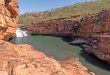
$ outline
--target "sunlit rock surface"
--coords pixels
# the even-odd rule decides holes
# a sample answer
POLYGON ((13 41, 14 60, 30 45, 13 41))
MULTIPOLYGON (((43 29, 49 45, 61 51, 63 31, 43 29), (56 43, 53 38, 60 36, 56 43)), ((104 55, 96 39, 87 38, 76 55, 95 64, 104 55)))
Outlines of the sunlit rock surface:
POLYGON ((16 28, 17 24, 18 16, 18 0, 0 0, 0 39, 4 39, 7 40, 15 35, 16 28))
POLYGON ((47 57, 45 54, 34 49, 29 45, 25 44, 25 45, 20 44, 16 45, 0 40, 0 75, 96 75, 92 72, 91 72, 85 67, 80 63, 78 58, 73 58, 69 60, 61 61, 60 62, 60 63, 54 59, 52 58, 47 57))
POLYGON ((25 45, 19 44, 20 45, 15 44, 15 45, 8 42, 2 40, 7 40, 15 35, 16 28, 17 28, 18 10, 18 0, 0 0, 0 75, 93 75, 95 74, 91 72, 86 68, 79 62, 78 58, 74 58, 69 60, 63 61, 59 63, 59 62, 52 58, 47 57, 45 54, 34 49, 29 45, 25 45))

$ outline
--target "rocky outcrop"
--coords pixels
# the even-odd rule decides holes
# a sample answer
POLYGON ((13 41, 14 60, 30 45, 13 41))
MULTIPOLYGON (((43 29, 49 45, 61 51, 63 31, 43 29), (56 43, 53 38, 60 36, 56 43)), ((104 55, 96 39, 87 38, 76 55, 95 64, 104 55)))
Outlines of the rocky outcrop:
POLYGON ((99 58, 108 62, 110 62, 110 10, 104 10, 99 13, 97 14, 79 15, 68 17, 56 19, 51 20, 43 21, 36 23, 33 24, 26 27, 21 27, 22 29, 26 29, 32 32, 32 34, 44 34, 63 36, 77 36, 82 38, 89 42, 89 44, 87 45, 82 45, 83 48, 90 53, 92 53, 98 57, 99 58))
POLYGON ((41 52, 38 51, 34 49, 29 45, 25 44, 26 45, 19 44, 21 45, 17 44, 16 45, 0 40, 0 75, 96 75, 92 72, 91 72, 80 63, 78 58, 73 58, 69 60, 61 61, 57 62, 55 59, 47 57, 46 55, 41 52))
POLYGON ((79 62, 78 58, 74 58, 70 60, 60 63, 55 60, 55 59, 47 57, 46 55, 41 52, 38 51, 34 49, 29 45, 15 44, 17 45, 12 44, 8 42, 2 40, 7 40, 15 35, 15 31, 17 26, 18 12, 18 0, 0 0, 0 75, 93 75, 95 74, 91 72, 86 68, 79 62))
POLYGON ((17 26, 18 12, 18 4, 17 0, 0 0, 0 39, 4 39, 7 40, 15 35, 16 26, 17 26))
POLYGON ((80 30, 78 35, 80 36, 80 34, 83 38, 86 37, 85 39, 89 41, 90 43, 90 45, 89 46, 85 45, 82 46, 86 51, 95 55, 99 58, 110 63, 110 42, 109 44, 110 40, 110 29, 109 31, 110 27, 110 12, 109 10, 105 10, 99 13, 99 14, 95 16, 95 20, 93 16, 91 20, 91 18, 87 18, 83 23, 82 21, 83 26, 81 26, 81 30, 80 30))

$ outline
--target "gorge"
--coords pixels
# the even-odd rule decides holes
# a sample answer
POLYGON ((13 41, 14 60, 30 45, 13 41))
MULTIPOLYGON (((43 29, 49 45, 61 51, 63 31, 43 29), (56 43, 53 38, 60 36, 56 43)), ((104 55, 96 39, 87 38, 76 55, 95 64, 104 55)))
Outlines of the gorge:
MULTIPOLYGON (((109 42, 110 38, 109 40, 109 30, 110 12, 109 10, 104 10, 96 14, 82 15, 78 15, 69 17, 54 19, 46 20, 35 23, 33 23, 30 25, 25 26, 21 26, 22 29, 25 29, 31 32, 32 34, 37 35, 43 35, 60 36, 69 36, 73 37, 75 36, 79 37, 84 40, 86 40, 82 42, 86 44, 81 44, 81 47, 86 51, 89 53, 91 53, 98 57, 100 59, 105 61, 110 62, 109 59, 109 48, 110 50, 109 42), (85 42, 86 41, 88 42, 85 42)), ((106 75, 104 74, 108 75, 110 74, 109 72, 105 72, 104 70, 104 73, 102 69, 100 72, 100 74, 97 73, 98 69, 94 68, 93 68, 94 72, 99 75, 106 75)), ((72 40, 74 41, 70 42, 71 44, 78 43, 78 41, 76 40, 72 40)), ((97 62, 92 59, 90 61, 95 62, 97 62)), ((102 61, 100 61, 106 64, 108 64, 104 62, 102 61)), ((89 59, 87 60, 88 62, 89 60, 89 59)), ((99 64, 98 62, 97 66, 99 64)), ((102 64, 101 62, 100 66, 102 64)), ((80 41, 79 43, 81 43, 80 41)), ((86 56, 85 58, 87 58, 86 56)), ((108 66, 110 65, 106 65, 108 66)), ((90 66, 92 67, 94 66, 90 66)), ((107 70, 107 67, 106 68, 107 70)))
POLYGON ((37 50, 33 48, 32 47, 32 46, 25 44, 13 44, 3 40, 9 40, 9 39, 14 37, 15 36, 15 32, 17 27, 17 22, 19 13, 18 10, 18 1, 16 0, 0 0, 0 33, 0 75, 95 75, 94 73, 90 71, 79 62, 79 59, 74 57, 70 59, 63 61, 57 61, 51 57, 47 57, 44 53, 37 50))
POLYGON ((40 51, 41 51, 47 55, 51 57, 51 55, 54 59, 59 60, 64 60, 72 57, 76 57, 79 58, 80 62, 91 71, 92 71, 97 75, 109 75, 110 73, 109 69, 110 65, 107 63, 98 59, 93 55, 90 54, 85 51, 80 47, 79 46, 71 45, 66 41, 67 39, 67 37, 64 38, 60 37, 44 36, 40 35, 31 35, 31 36, 19 38, 20 37, 16 38, 15 38, 12 40, 10 41, 18 44, 22 44, 20 43, 24 44, 26 43, 32 45, 34 48, 39 50, 40 51))
POLYGON ((83 49, 84 47, 85 49, 88 53, 91 53, 95 55, 99 58, 105 61, 109 62, 110 58, 109 57, 110 54, 109 53, 110 45, 109 47, 110 34, 109 36, 110 29, 109 31, 110 25, 109 26, 110 16, 110 11, 108 10, 104 10, 96 14, 84 15, 78 15, 69 17, 54 19, 41 21, 36 23, 32 23, 32 25, 29 25, 21 27, 22 28, 26 29, 32 33, 33 34, 41 34, 46 35, 63 36, 75 36, 80 37, 85 40, 88 41, 88 45, 82 45, 83 49))
POLYGON ((96 75, 109 75, 110 73, 109 65, 110 59, 110 55, 109 51, 110 47, 109 45, 110 41, 109 33, 110 23, 110 11, 108 10, 104 10, 98 13, 94 14, 86 14, 76 15, 68 17, 53 19, 41 21, 25 26, 20 26, 20 28, 17 28, 17 23, 19 15, 18 6, 18 1, 16 0, 0 0, 0 52, 0 75, 95 75, 96 72, 96 75), (24 30, 26 30, 32 34, 32 36, 27 36, 26 31, 24 30), (8 40, 12 37, 13 39, 10 41, 14 43, 10 43, 8 40), (73 44, 78 44, 81 43, 80 47, 73 44), (18 36, 14 39, 15 35, 18 36), (44 36, 39 36, 41 35, 46 35, 44 36), (72 41, 68 40, 71 39, 72 41), (51 36, 46 36, 49 35, 51 36), (28 37, 23 37, 26 36, 28 37), (69 45, 72 44, 74 45, 69 45))

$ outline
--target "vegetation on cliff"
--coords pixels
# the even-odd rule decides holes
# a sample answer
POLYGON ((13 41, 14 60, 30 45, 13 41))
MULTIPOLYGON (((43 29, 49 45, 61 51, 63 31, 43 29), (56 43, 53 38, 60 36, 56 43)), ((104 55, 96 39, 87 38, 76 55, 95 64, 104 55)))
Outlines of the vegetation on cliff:
POLYGON ((43 12, 38 12, 26 13, 20 16, 19 23, 22 24, 28 25, 34 22, 37 22, 43 20, 54 19, 62 17, 66 17, 79 14, 94 13, 96 13, 104 9, 105 10, 110 9, 110 0, 95 0, 97 1, 92 1, 86 2, 88 1, 80 3, 75 3, 77 4, 67 6, 60 8, 53 9, 43 12))

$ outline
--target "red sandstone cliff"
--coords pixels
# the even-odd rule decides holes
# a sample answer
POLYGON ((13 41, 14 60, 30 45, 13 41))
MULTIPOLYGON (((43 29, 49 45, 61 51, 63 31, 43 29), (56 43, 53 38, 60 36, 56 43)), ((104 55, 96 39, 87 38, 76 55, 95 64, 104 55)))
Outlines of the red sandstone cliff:
POLYGON ((91 46, 89 46, 83 45, 83 47, 87 49, 84 49, 90 53, 93 53, 95 55, 99 58, 108 62, 110 62, 110 11, 108 10, 103 10, 103 11, 97 14, 83 15, 84 16, 80 15, 74 16, 63 18, 55 19, 51 20, 43 21, 36 23, 33 24, 26 27, 21 27, 25 29, 25 28, 35 34, 48 34, 52 35, 52 34, 56 35, 65 36, 78 36, 83 38, 88 41, 89 41, 89 42, 91 46))
POLYGON ((16 27, 18 16, 18 4, 17 0, 0 0, 0 32, 0 75, 93 75, 95 74, 91 72, 81 64, 77 58, 75 58, 61 62, 60 63, 54 59, 52 58, 47 57, 46 55, 41 52, 38 51, 34 49, 29 45, 20 45, 22 44, 17 45, 17 44, 15 45, 8 42, 3 41, 3 40, 7 40, 12 37, 13 37, 15 33, 16 27))
POLYGON ((3 39, 7 40, 15 35, 16 25, 17 25, 18 13, 18 4, 17 0, 0 0, 0 39, 3 39))

